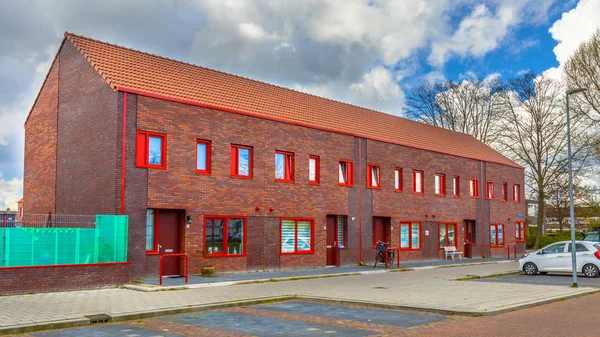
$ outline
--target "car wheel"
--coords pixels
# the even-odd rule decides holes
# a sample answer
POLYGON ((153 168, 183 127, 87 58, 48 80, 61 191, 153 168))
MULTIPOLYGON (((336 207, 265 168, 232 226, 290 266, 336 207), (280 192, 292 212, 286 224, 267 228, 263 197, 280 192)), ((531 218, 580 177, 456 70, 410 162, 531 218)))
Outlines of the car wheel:
POLYGON ((524 265, 523 270, 527 275, 535 275, 538 273, 538 269, 536 265, 533 263, 529 262, 524 265))
POLYGON ((583 267, 583 271, 582 269, 583 274, 587 277, 597 277, 599 274, 599 270, 597 266, 592 264, 588 264, 584 266, 583 267))

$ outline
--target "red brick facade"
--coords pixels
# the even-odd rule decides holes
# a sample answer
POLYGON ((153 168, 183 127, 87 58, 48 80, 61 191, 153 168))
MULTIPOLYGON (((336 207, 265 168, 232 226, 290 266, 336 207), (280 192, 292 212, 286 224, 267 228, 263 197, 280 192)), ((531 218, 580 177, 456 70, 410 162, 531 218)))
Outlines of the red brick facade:
MULTIPOLYGON (((146 255, 146 209, 179 210, 190 223, 182 221, 181 250, 190 256, 190 273, 198 273, 202 265, 215 264, 217 272, 228 271, 324 267, 326 263, 327 215, 347 215, 347 247, 339 252, 339 265, 353 265, 360 262, 373 263, 375 252, 373 246, 373 217, 389 218, 392 246, 400 245, 400 221, 421 222, 422 249, 401 252, 401 260, 444 258, 439 246, 439 223, 456 223, 457 249, 464 250, 465 220, 476 221, 475 245, 471 247, 474 256, 506 255, 506 244, 515 244, 515 222, 525 220, 525 197, 518 204, 512 202, 512 184, 524 185, 523 169, 495 164, 254 117, 215 110, 141 95, 127 94, 127 106, 123 109, 124 94, 112 90, 67 40, 60 52, 60 73, 54 65, 26 127, 25 197, 28 209, 76 213, 118 213, 120 209, 122 117, 125 109, 127 116, 125 195, 125 214, 129 215, 129 257, 132 277, 157 275, 159 255, 146 255), (245 257, 212 258, 205 256, 205 216, 242 216, 247 218, 245 257), (314 218, 314 254, 280 255, 280 218, 314 218), (166 134, 166 169, 136 168, 136 134, 138 130, 166 134), (253 147, 253 175, 250 180, 230 176, 231 144, 253 147), (292 152, 295 160, 295 179, 293 183, 275 181, 275 151, 292 152), (211 175, 196 174, 196 139, 211 140, 211 175), (340 159, 354 161, 354 187, 338 186, 338 163, 340 159), (489 223, 505 224, 505 247, 490 249, 489 223), (366 188, 366 163, 381 165, 381 189, 366 188), (308 162, 311 155, 320 156, 320 185, 309 184, 308 162), (424 171, 424 194, 412 193, 412 170, 424 171), (446 196, 435 196, 433 184, 435 173, 446 175, 446 196), (403 192, 396 192, 394 186, 394 168, 403 168, 403 192), (496 197, 492 201, 485 198, 485 180, 495 181, 496 197), (469 181, 472 177, 479 179, 479 198, 469 198, 469 181), (452 176, 460 176, 460 199, 452 196, 452 176), (509 202, 502 201, 500 195, 503 181, 509 185, 509 202), (51 173, 39 182, 35 178, 47 170, 51 173), (54 107, 58 91, 58 115, 54 107), (58 121, 58 127, 44 120, 58 121), (53 140, 59 147, 47 146, 53 140), (44 161, 35 156, 43 153, 44 161)), ((522 243, 518 251, 525 251, 522 243)))

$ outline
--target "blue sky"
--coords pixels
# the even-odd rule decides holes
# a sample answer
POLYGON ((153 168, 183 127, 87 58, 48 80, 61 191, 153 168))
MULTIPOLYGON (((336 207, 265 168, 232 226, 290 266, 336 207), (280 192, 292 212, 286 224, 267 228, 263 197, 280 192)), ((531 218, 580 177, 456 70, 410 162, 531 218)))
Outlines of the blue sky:
POLYGON ((0 208, 13 207, 22 195, 24 130, 23 123, 66 31, 319 95, 391 113, 401 115, 406 95, 413 87, 429 80, 451 79, 459 81, 470 76, 511 78, 524 71, 550 74, 559 78, 561 65, 576 47, 598 28, 600 13, 600 0, 317 0, 303 1, 281 0, 107 0, 99 2, 72 0, 23 0, 0 2, 0 92, 0 208))

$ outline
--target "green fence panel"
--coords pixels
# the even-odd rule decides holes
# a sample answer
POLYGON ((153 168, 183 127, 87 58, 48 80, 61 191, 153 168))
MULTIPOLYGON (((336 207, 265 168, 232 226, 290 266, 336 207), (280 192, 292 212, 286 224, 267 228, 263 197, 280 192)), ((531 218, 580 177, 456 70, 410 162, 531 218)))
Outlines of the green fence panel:
POLYGON ((83 264, 121 262, 127 262, 128 230, 128 217, 113 215, 97 215, 95 228, 0 228, 0 267, 31 266, 61 265, 68 264, 83 264))

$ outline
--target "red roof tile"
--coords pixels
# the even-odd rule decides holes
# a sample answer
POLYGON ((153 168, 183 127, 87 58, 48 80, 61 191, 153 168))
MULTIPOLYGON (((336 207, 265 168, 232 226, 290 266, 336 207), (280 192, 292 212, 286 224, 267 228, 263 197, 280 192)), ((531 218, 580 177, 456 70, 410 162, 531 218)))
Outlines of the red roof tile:
POLYGON ((486 161, 516 167, 520 166, 470 135, 456 132, 376 111, 308 94, 234 75, 158 56, 68 33, 64 37, 77 48, 113 89, 117 90, 134 91, 229 111, 244 113, 266 118, 334 131, 462 157, 486 161))

